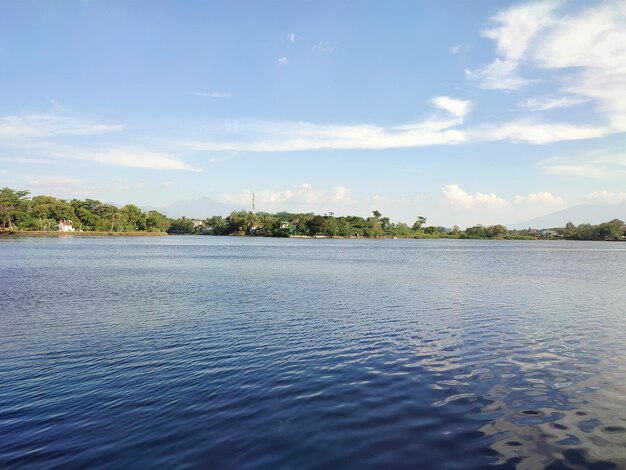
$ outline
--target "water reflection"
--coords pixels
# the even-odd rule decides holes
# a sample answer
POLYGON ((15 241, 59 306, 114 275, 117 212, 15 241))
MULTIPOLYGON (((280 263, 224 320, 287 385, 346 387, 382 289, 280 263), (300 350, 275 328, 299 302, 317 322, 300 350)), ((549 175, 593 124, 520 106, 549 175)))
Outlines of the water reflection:
POLYGON ((198 237, 172 237, 153 239, 81 239, 0 241, 0 380, 0 467, 96 466, 283 467, 386 467, 395 465, 446 468, 482 468, 488 465, 523 468, 626 466, 626 288, 626 246, 620 243, 308 240, 269 240, 198 237))

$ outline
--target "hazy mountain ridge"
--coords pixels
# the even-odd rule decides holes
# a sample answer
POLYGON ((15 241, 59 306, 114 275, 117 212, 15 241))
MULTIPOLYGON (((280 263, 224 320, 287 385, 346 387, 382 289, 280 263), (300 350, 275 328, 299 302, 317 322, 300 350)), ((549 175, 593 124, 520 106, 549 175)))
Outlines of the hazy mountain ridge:
POLYGON ((542 216, 534 218, 524 222, 509 224, 506 226, 510 229, 541 228, 564 227, 569 221, 577 225, 584 223, 597 224, 609 221, 616 218, 626 221, 626 201, 617 204, 603 203, 583 204, 574 206, 542 216))

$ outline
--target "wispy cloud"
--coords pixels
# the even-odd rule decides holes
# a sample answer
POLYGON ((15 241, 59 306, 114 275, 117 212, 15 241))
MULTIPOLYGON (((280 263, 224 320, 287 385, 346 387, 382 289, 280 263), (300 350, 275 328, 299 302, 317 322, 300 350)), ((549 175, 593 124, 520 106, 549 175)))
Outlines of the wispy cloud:
POLYGON ((559 97, 529 98, 518 103, 517 107, 523 109, 535 112, 540 111, 544 111, 563 108, 568 108, 578 106, 587 102, 589 100, 580 97, 564 96, 559 97))
POLYGON ((617 203, 619 203, 626 200, 626 192, 620 191, 615 192, 603 190, 589 193, 586 197, 586 199, 592 202, 617 203))
POLYGON ((224 92, 218 91, 214 91, 212 92, 196 92, 195 94, 196 96, 212 98, 229 98, 233 96, 235 96, 231 93, 224 92))
POLYGON ((19 157, 0 157, 0 161, 12 163, 28 164, 41 165, 55 165, 68 164, 69 162, 65 161, 61 161, 53 159, 47 158, 41 158, 19 157))
POLYGON ((468 131, 474 141, 503 141, 535 144, 540 145, 566 141, 600 138, 610 134, 612 129, 601 126, 580 125, 561 123, 545 123, 529 119, 525 119, 501 124, 483 124, 468 131))
POLYGON ((485 89, 504 90, 510 91, 519 90, 533 81, 522 78, 516 71, 518 65, 517 61, 505 60, 496 58, 493 62, 475 70, 466 69, 465 71, 467 78, 476 82, 478 86, 485 89))
POLYGON ((19 116, 13 115, 0 118, 0 139, 31 138, 49 137, 67 135, 86 135, 103 134, 121 131, 124 126, 117 124, 105 124, 95 123, 79 119, 52 115, 25 115, 19 116))
POLYGON ((431 145, 460 142, 465 140, 463 133, 449 128, 458 121, 430 121, 389 128, 366 124, 360 125, 343 125, 317 124, 305 122, 239 121, 232 137, 226 140, 219 134, 211 138, 186 142, 188 148, 198 151, 223 151, 280 152, 328 149, 377 149, 431 145))
POLYGON ((27 182, 29 186, 39 193, 61 197, 73 198, 78 197, 85 197, 91 194, 92 187, 90 187, 88 180, 76 178, 68 176, 58 175, 36 175, 30 177, 27 182))
POLYGON ((284 56, 278 58, 277 61, 279 64, 283 65, 288 63, 288 58, 284 56))
POLYGON ((556 207, 565 205, 565 202, 563 198, 544 191, 545 192, 532 193, 526 196, 517 195, 514 199, 515 204, 526 204, 542 206, 549 206, 556 207))
POLYGON ((185 148, 196 151, 284 152, 329 149, 377 149, 400 148, 480 142, 504 141, 533 144, 548 144, 556 142, 596 138, 610 134, 611 129, 605 127, 557 123, 547 123, 529 119, 493 124, 482 124, 471 127, 461 127, 463 117, 472 107, 468 101, 439 97, 432 103, 451 114, 452 118, 431 117, 422 121, 387 127, 369 124, 342 125, 338 124, 319 124, 307 122, 273 121, 241 121, 214 127, 203 138, 182 142, 185 148))
POLYGON ((466 44, 456 44, 448 48, 450 52, 450 53, 455 55, 460 53, 470 48, 470 46, 466 44))
POLYGON ((77 151, 74 149, 66 154, 68 158, 72 158, 104 164, 156 170, 181 170, 198 172, 203 170, 194 167, 171 155, 147 150, 129 147, 119 147, 103 150, 97 150, 77 151))
MULTIPOLYGON (((54 161, 77 160, 108 165, 155 170, 181 170, 198 172, 202 170, 192 166, 173 155, 153 151, 140 148, 119 146, 114 146, 96 149, 92 148, 67 145, 61 145, 49 142, 28 143, 21 146, 21 151, 27 151, 29 155, 40 156, 45 159, 54 161)), ((24 163, 39 162, 39 158, 28 157, 20 160, 24 163)))
POLYGON ((329 54, 333 52, 335 47, 334 44, 333 44, 328 41, 317 41, 312 47, 312 52, 318 54, 329 54))
POLYGON ((596 179, 618 179, 626 177, 626 153, 610 153, 602 151, 595 151, 576 156, 555 157, 545 160, 541 163, 543 171, 549 174, 572 177, 578 177, 596 179))
POLYGON ((467 76, 483 88, 507 90, 517 90, 533 82, 522 77, 519 72, 522 65, 528 70, 547 72, 559 72, 558 81, 554 83, 568 98, 557 98, 543 102, 526 102, 527 109, 536 110, 552 109, 580 104, 584 100, 591 100, 600 114, 616 132, 626 131, 626 47, 626 2, 606 0, 573 12, 561 13, 559 8, 564 2, 554 1, 538 2, 515 6, 501 12, 491 19, 495 26, 482 32, 484 36, 495 41, 497 56, 493 62, 475 70, 467 70, 467 76))
POLYGON ((287 39, 290 43, 294 44, 297 40, 301 39, 293 32, 291 32, 287 34, 287 39))
POLYGON ((517 69, 531 43, 542 29, 554 22, 553 12, 559 4, 554 1, 548 1, 519 5, 503 11, 490 19, 494 26, 481 32, 483 36, 495 41, 498 57, 492 62, 476 70, 466 70, 467 77, 475 81, 480 87, 488 89, 517 90, 533 82, 518 75, 517 69))
POLYGON ((102 164, 147 169, 201 171, 173 155, 131 146, 112 143, 105 144, 98 142, 97 146, 91 147, 82 145, 60 144, 51 139, 57 136, 82 136, 113 133, 122 130, 124 126, 95 123, 71 117, 50 115, 26 115, 0 118, 0 139, 3 143, 3 151, 12 153, 10 157, 2 157, 3 160, 31 164, 56 164, 69 160, 83 160, 102 164))

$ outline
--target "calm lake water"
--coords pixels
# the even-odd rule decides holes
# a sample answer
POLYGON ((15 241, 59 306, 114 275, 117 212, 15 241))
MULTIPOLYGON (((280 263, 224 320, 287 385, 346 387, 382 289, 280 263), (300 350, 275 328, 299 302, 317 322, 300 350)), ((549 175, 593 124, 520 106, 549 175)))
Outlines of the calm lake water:
POLYGON ((626 468, 626 243, 439 240, 324 240, 192 237, 0 239, 0 468, 98 467, 103 468, 388 468, 394 466, 432 468, 626 468))

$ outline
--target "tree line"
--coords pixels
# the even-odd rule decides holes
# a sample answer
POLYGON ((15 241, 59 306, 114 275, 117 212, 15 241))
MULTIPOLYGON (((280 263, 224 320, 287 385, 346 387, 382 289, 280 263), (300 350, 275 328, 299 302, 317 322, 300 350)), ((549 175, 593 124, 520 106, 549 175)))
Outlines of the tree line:
POLYGON ((0 191, 0 227, 5 230, 42 231, 54 230, 54 226, 61 220, 70 220, 76 230, 102 232, 119 232, 168 231, 172 221, 164 215, 156 211, 144 211, 135 205, 131 204, 119 207, 92 199, 79 200, 79 199, 66 200, 44 195, 29 197, 29 191, 18 191, 3 187, 0 191))
POLYGON ((172 234, 231 235, 252 235, 274 237, 303 236, 387 238, 431 238, 522 239, 555 238, 577 240, 620 240, 624 236, 622 224, 617 220, 598 225, 582 224, 577 226, 569 222, 566 227, 546 230, 508 230, 504 225, 474 226, 462 230, 458 227, 426 226, 426 217, 418 216, 412 226, 402 222, 395 223, 375 209, 370 217, 350 216, 335 216, 333 212, 326 214, 280 212, 276 213, 254 212, 243 210, 233 212, 227 216, 213 216, 201 221, 184 217, 172 219, 155 210, 144 211, 134 204, 119 207, 92 199, 74 199, 68 200, 42 195, 31 197, 29 191, 18 191, 4 187, 0 192, 0 231, 51 231, 60 220, 71 220, 75 230, 93 232, 166 232, 172 234))

